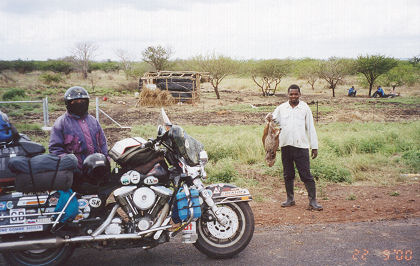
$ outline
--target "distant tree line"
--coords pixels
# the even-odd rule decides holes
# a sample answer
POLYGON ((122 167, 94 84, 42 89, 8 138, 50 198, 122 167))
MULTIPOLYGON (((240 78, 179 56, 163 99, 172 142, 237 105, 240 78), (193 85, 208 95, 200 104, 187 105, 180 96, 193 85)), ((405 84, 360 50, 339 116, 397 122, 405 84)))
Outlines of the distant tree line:
MULTIPOLYGON (((53 60, 41 61, 31 60, 27 61, 23 60, 16 60, 8 61, 0 60, 0 72, 6 70, 15 71, 23 74, 35 71, 51 71, 57 73, 68 74, 72 72, 78 72, 77 68, 75 67, 73 63, 65 60, 53 60)), ((93 61, 89 62, 87 71, 89 72, 97 70, 101 70, 105 72, 109 72, 116 71, 120 70, 120 66, 119 62, 109 60, 104 62, 97 62, 93 61)))
MULTIPOLYGON (((307 58, 299 59, 235 60, 223 55, 198 55, 185 60, 179 59, 169 60, 173 53, 172 49, 159 46, 149 46, 141 52, 142 62, 137 61, 124 50, 117 50, 116 54, 120 61, 93 61, 98 46, 88 43, 80 43, 75 45, 73 55, 62 59, 42 61, 27 60, 0 61, 0 75, 4 70, 16 71, 20 73, 26 73, 34 71, 50 71, 61 74, 68 74, 72 72, 80 72, 86 80, 88 73, 98 70, 108 72, 123 71, 127 79, 139 79, 146 71, 160 71, 164 70, 181 71, 201 71, 210 73, 210 82, 214 89, 217 98, 220 99, 219 86, 227 75, 236 75, 252 78, 257 88, 261 90, 263 96, 274 95, 282 79, 287 76, 292 76, 304 80, 314 89, 317 81, 322 80, 326 82, 334 98, 336 87, 343 82, 346 77, 352 75, 358 75, 361 86, 368 87, 370 97, 375 84, 395 87, 405 85, 411 85, 420 82, 420 56, 415 56, 407 61, 379 55, 362 55, 355 59, 339 58, 334 57, 324 60, 307 58)), ((48 81, 61 78, 50 75, 43 78, 48 81)))

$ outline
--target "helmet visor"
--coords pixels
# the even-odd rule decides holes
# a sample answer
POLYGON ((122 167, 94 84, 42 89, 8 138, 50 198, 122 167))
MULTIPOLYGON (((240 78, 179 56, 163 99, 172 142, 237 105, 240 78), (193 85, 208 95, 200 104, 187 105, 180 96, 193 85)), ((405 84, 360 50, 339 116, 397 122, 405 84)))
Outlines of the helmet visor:
POLYGON ((71 101, 70 101, 67 107, 68 107, 68 111, 72 114, 74 114, 78 116, 82 116, 88 113, 89 101, 88 99, 76 99, 71 101))

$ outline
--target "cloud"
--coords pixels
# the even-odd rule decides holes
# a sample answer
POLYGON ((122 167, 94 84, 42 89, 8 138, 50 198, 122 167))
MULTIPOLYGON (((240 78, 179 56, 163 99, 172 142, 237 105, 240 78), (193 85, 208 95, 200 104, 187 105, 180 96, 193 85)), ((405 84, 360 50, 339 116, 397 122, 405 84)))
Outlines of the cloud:
POLYGON ((122 49, 138 56, 149 45, 161 45, 171 47, 175 52, 174 57, 183 58, 214 52, 237 58, 270 58, 303 57, 327 58, 331 56, 355 57, 359 54, 370 53, 381 53, 397 57, 410 57, 418 54, 420 30, 420 2, 410 0, 401 1, 383 0, 362 1, 326 0, 312 1, 308 0, 286 1, 269 0, 201 1, 188 0, 180 1, 161 0, 157 1, 113 1, 109 0, 95 1, 81 1, 77 0, 64 2, 51 0, 13 1, 5 0, 0 6, 0 59, 30 58, 37 59, 54 58, 68 55, 76 42, 95 42, 99 47, 97 59, 116 59, 115 50, 122 49))
MULTIPOLYGON (((176 1, 170 0, 121 0, 117 1, 113 0, 69 0, 65 1, 59 0, 3 0, 0 4, 0 10, 7 13, 26 14, 32 14, 43 15, 47 13, 59 10, 60 11, 65 11, 75 13, 83 12, 98 11, 123 7, 139 10, 155 11, 158 10, 180 10, 187 9, 197 3, 209 3, 205 0, 180 0, 176 1)), ((237 0, 214 0, 210 3, 227 2, 232 2, 237 0)))

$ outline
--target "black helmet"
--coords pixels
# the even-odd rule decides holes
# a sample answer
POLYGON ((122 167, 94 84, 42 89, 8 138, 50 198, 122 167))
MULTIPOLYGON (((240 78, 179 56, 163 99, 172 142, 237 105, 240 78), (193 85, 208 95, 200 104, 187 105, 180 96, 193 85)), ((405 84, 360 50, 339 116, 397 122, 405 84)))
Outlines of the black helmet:
POLYGON ((77 116, 82 116, 86 114, 88 110, 89 102, 89 98, 90 98, 88 93, 83 87, 77 86, 75 86, 70 88, 65 92, 64 97, 65 104, 67 109, 69 113, 79 115, 77 116), (72 104, 72 101, 77 99, 84 99, 86 100, 81 103, 76 105, 72 104))
POLYGON ((94 184, 97 184, 102 183, 110 172, 110 164, 107 158, 104 154, 99 153, 95 153, 86 157, 83 163, 82 169, 83 175, 87 182, 94 184))

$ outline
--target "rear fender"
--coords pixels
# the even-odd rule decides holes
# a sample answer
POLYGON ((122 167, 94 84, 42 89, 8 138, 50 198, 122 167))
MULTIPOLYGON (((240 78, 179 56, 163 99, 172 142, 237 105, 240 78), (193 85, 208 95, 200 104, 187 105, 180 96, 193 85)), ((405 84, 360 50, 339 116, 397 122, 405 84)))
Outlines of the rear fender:
POLYGON ((253 200, 251 195, 247 189, 241 188, 231 184, 217 183, 219 184, 212 184, 206 187, 207 190, 211 192, 211 194, 213 201, 217 204, 229 203, 234 202, 244 202, 253 200))

